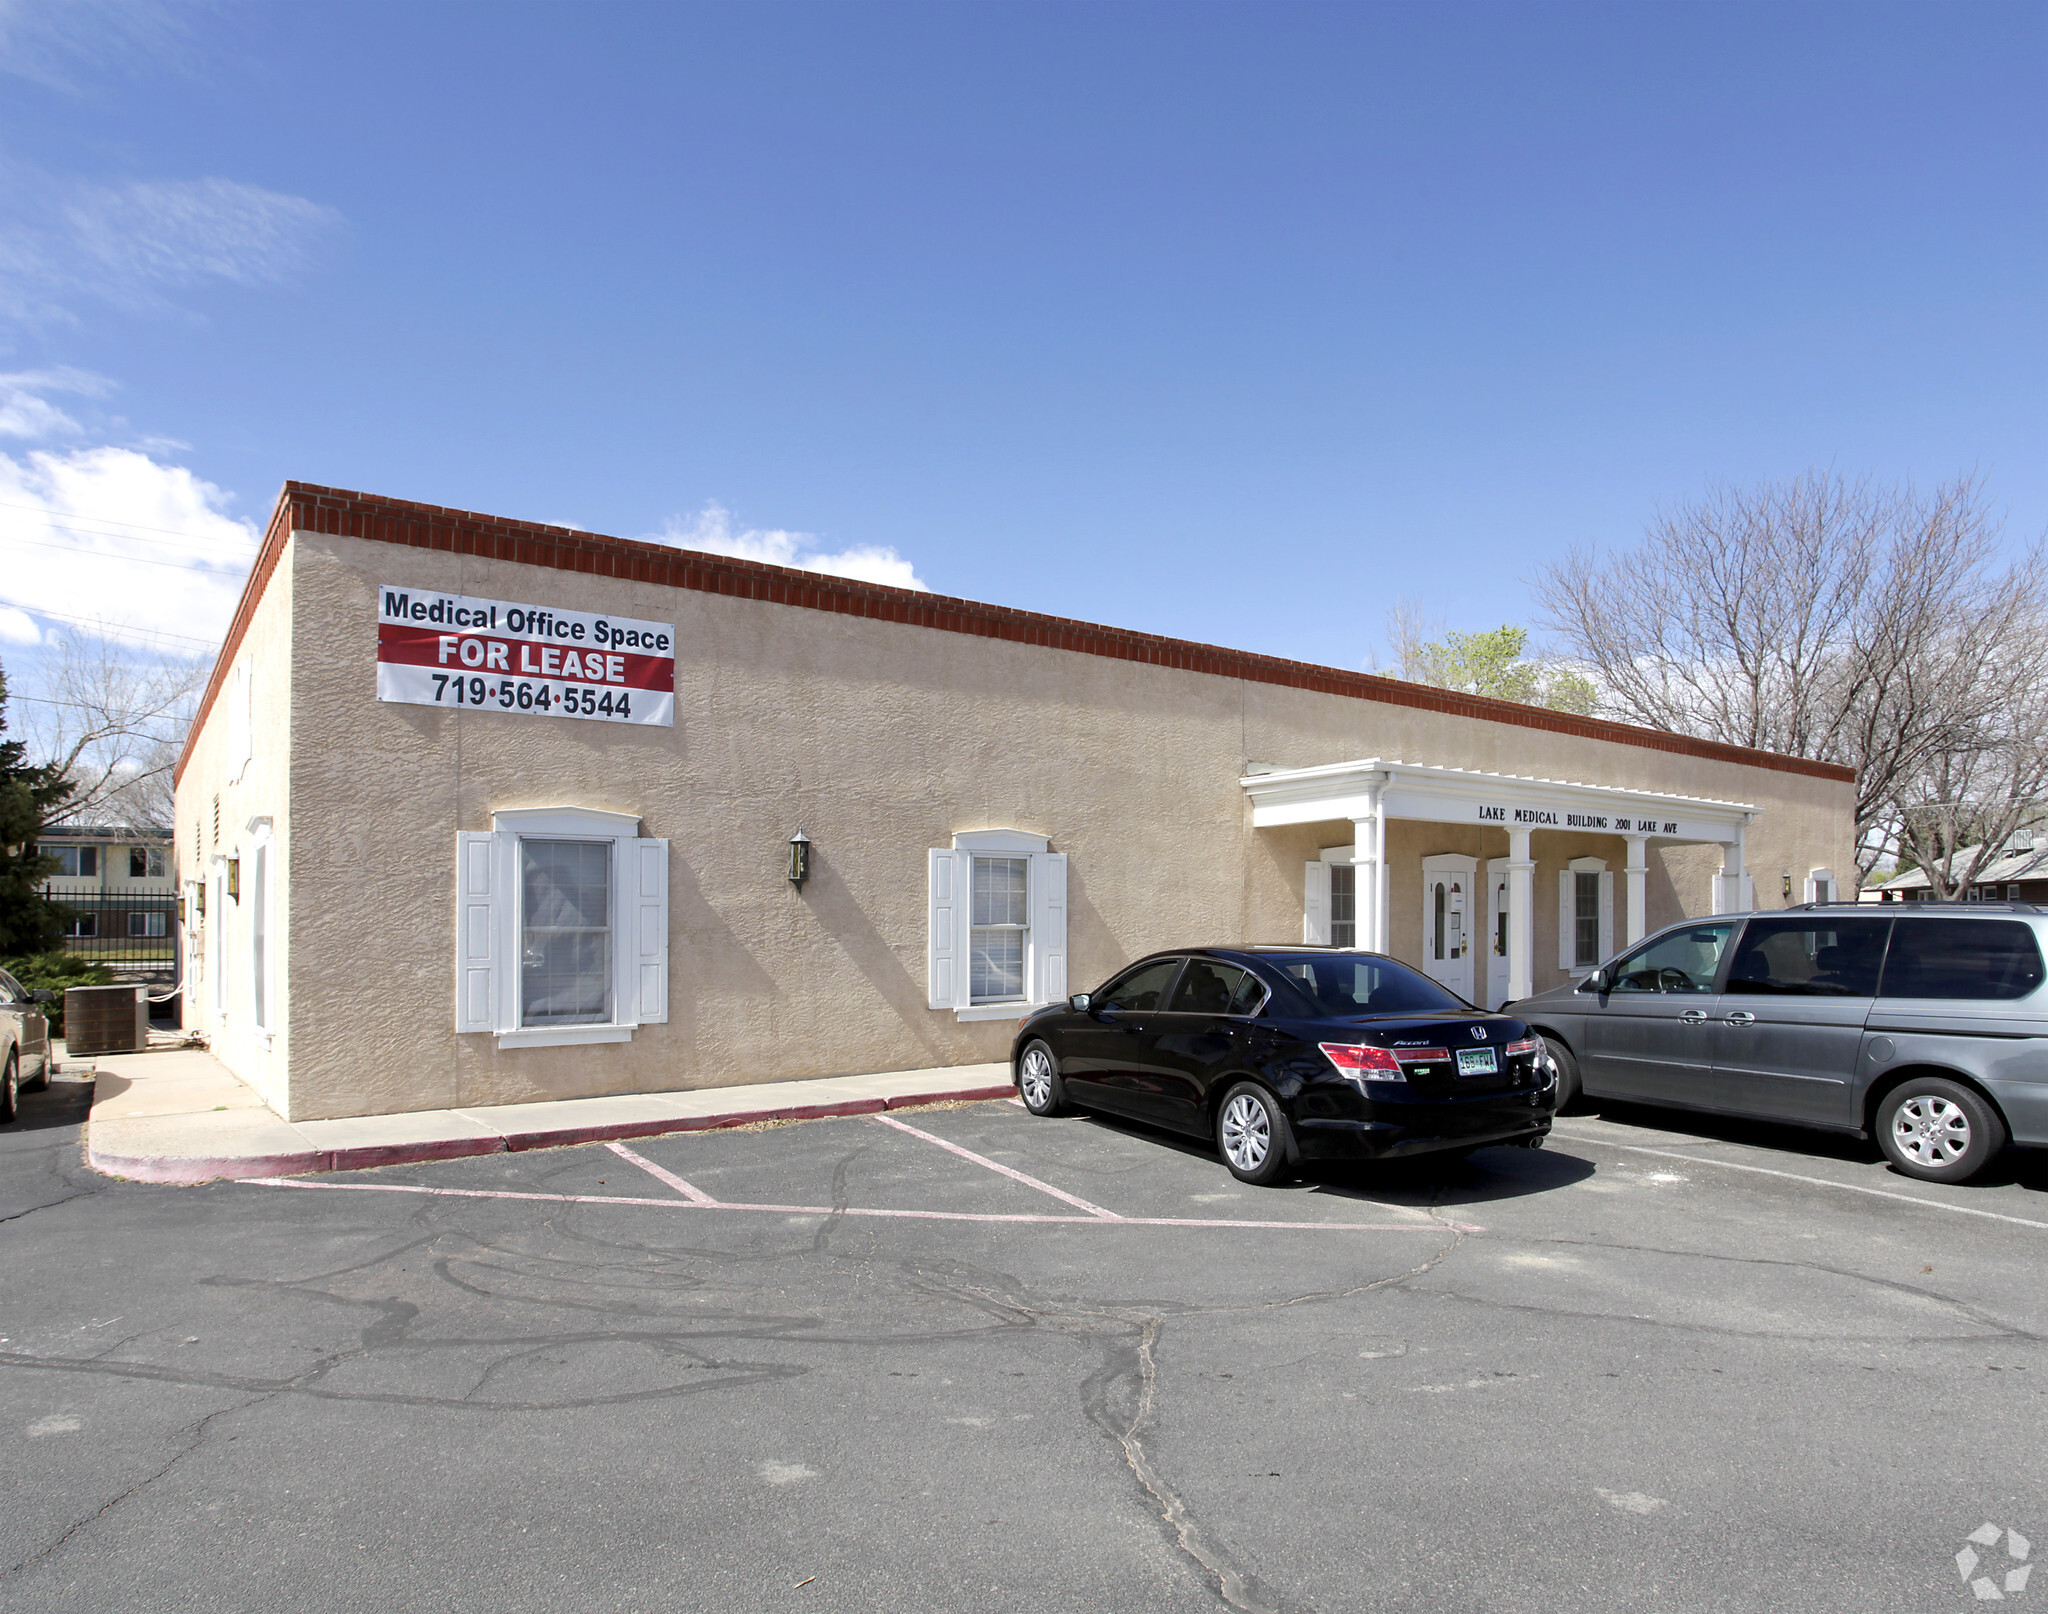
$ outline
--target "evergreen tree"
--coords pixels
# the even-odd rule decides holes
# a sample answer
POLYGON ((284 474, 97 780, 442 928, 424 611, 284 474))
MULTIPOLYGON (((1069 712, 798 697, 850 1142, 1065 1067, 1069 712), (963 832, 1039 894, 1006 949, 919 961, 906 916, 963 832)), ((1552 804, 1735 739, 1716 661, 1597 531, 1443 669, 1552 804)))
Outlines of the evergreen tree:
POLYGON ((62 810, 73 788, 56 767, 28 765, 25 742, 5 739, 7 687, 4 668, 0 668, 0 956, 38 953, 57 947, 63 930, 64 910, 43 897, 40 888, 57 866, 54 859, 40 855, 37 842, 44 829, 62 810))

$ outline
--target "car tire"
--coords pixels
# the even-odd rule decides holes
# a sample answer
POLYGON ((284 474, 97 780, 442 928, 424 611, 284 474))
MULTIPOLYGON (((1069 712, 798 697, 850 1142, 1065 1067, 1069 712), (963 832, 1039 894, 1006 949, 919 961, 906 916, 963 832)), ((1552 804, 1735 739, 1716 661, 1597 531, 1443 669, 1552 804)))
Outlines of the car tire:
POLYGON ((1583 1091, 1579 1070, 1575 1057, 1569 1048, 1559 1040, 1546 1035, 1543 1040, 1557 1070, 1558 1097, 1557 1112, 1564 1113, 1582 1099, 1583 1091))
POLYGON ((1239 1082, 1227 1092, 1217 1112, 1216 1143, 1226 1166, 1238 1180, 1257 1186, 1269 1186, 1290 1176, 1292 1147, 1288 1123, 1276 1100, 1266 1089, 1252 1082, 1239 1082))
POLYGON ((1058 1062, 1048 1044, 1041 1040, 1035 1040, 1025 1048, 1018 1061, 1018 1083, 1020 1097, 1027 1111, 1036 1116, 1056 1116, 1066 1113, 1071 1109, 1058 1068, 1058 1062))
POLYGON ((1929 1076, 1908 1079, 1886 1093, 1877 1106, 1874 1128, 1879 1146, 1895 1168, 1904 1175, 1931 1182, 1964 1182, 1982 1172, 2004 1149, 2010 1134, 1995 1108, 1976 1091, 1953 1080, 1929 1076))
POLYGON ((48 1091, 51 1085, 51 1059, 46 1042, 44 1055, 41 1062, 40 1073, 34 1082, 23 1084, 20 1091, 48 1091))
POLYGON ((18 1110, 19 1080, 19 1058, 17 1049, 10 1049, 5 1060, 4 1070, 0 1070, 0 1125, 16 1121, 18 1110))

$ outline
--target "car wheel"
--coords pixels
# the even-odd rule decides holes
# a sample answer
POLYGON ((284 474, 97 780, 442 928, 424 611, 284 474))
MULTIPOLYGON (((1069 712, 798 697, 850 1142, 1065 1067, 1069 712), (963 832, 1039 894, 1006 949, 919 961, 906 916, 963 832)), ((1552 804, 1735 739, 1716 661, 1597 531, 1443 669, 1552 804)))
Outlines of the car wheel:
POLYGON ((19 1085, 19 1066, 18 1049, 9 1049, 3 1071, 0 1071, 0 1124, 13 1122, 17 1116, 19 1085))
POLYGON ((1926 1181, 1961 1182, 1978 1174, 2005 1148, 2008 1131, 1994 1108, 1975 1091, 1959 1083, 1935 1076, 1907 1080, 1885 1095, 1878 1107, 1876 1129, 1879 1145, 1895 1167, 1906 1175, 1926 1181))
POLYGON ((1270 1093, 1255 1084, 1247 1082, 1236 1085, 1227 1093, 1218 1112, 1216 1128, 1217 1144, 1227 1167, 1237 1179, 1258 1186, 1272 1185, 1290 1174, 1290 1142, 1287 1121, 1270 1093))
POLYGON ((1028 1045, 1020 1059, 1018 1071, 1020 1096, 1028 1112, 1040 1116, 1054 1116, 1064 1113, 1070 1108, 1056 1061, 1048 1045, 1041 1039, 1028 1045))
POLYGON ((51 1059, 46 1043, 39 1074, 34 1082, 23 1084, 21 1091, 48 1091, 51 1085, 51 1059))
POLYGON ((1543 1041, 1556 1066, 1559 1095, 1557 1109, 1561 1114, 1581 1099, 1583 1092, 1577 1061, 1569 1048, 1555 1038, 1544 1036, 1543 1041))

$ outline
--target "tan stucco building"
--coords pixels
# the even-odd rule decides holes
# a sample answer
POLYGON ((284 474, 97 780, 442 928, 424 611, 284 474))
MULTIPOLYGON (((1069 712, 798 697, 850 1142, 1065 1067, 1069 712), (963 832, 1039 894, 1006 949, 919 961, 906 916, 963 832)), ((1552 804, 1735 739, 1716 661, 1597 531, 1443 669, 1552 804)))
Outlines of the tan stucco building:
POLYGON ((179 769, 175 861, 188 898, 187 1022, 284 1117, 301 1120, 1000 1060, 1026 1007, 1093 986, 1137 953, 1179 943, 1318 940, 1384 948, 1489 1005, 1567 980, 1646 930, 1697 913, 1804 898, 1851 862, 1853 782, 1846 770, 1326 668, 630 541, 293 483, 283 491, 179 769), (790 878, 797 832, 807 835, 805 880, 790 878))

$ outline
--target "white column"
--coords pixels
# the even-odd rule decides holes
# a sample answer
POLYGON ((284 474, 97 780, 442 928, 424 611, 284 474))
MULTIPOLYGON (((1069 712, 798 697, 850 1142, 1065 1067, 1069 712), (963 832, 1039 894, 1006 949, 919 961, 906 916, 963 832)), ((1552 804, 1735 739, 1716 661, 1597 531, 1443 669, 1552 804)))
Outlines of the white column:
POLYGON ((1379 859, 1378 816, 1354 819, 1353 859, 1355 870, 1355 913, 1357 946, 1368 951, 1383 951, 1377 922, 1384 871, 1379 859))
POLYGON ((1530 831, 1511 829, 1508 871, 1510 916, 1508 946, 1508 999, 1518 1001, 1533 994, 1533 876, 1535 865, 1531 857, 1530 831))
POLYGON ((1624 870, 1626 878, 1626 926, 1625 945, 1633 945, 1646 934, 1646 836, 1626 836, 1625 841, 1627 859, 1624 870))
POLYGON ((1732 841, 1724 843, 1722 873, 1715 887, 1715 912, 1739 912, 1749 906, 1745 893, 1744 826, 1738 824, 1732 841))

